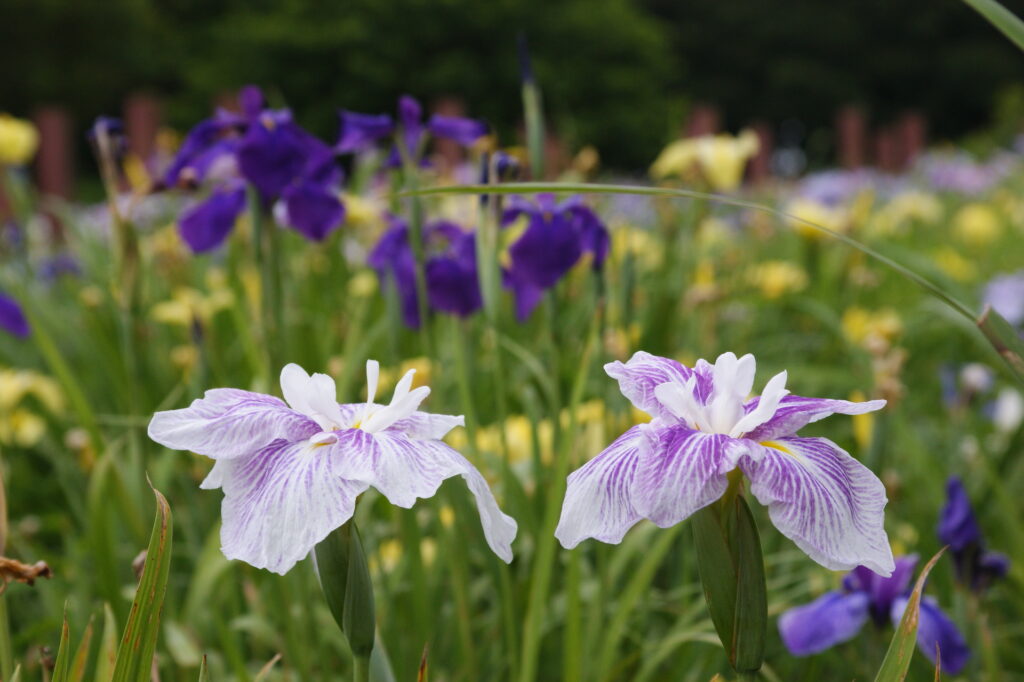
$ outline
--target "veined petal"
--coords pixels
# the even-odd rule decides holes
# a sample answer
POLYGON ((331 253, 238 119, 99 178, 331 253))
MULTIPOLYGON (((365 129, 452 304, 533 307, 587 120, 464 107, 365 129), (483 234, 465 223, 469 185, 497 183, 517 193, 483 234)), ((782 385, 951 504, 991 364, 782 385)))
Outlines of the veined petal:
POLYGON ((791 539, 814 560, 832 570, 850 570, 861 564, 882 576, 890 576, 894 569, 894 560, 883 523, 883 512, 887 500, 884 486, 873 473, 831 441, 821 438, 784 438, 752 447, 761 449, 757 457, 744 457, 738 464, 751 482, 751 492, 763 504, 767 505, 772 523, 785 535, 791 539))
POLYGON ((868 596, 860 592, 851 593, 829 592, 808 604, 788 610, 779 617, 778 627, 783 642, 790 653, 796 656, 804 656, 817 653, 849 640, 859 632, 868 619, 868 596))
POLYGON ((698 510, 721 498, 728 486, 726 474, 733 467, 744 446, 742 441, 720 434, 708 434, 678 425, 651 430, 652 443, 641 451, 633 494, 633 503, 639 513, 661 527, 669 527, 682 521, 698 510))
POLYGON ((456 475, 462 475, 476 499, 485 537, 492 550, 507 563, 512 560, 511 543, 516 534, 517 524, 512 518, 501 512, 486 482, 480 473, 466 458, 444 443, 434 440, 415 440, 393 429, 372 434, 357 428, 338 432, 339 440, 332 447, 340 475, 347 479, 356 480, 376 488, 392 503, 403 508, 412 508, 417 498, 431 498, 444 480, 456 475))
MULTIPOLYGON (((917 640, 918 648, 932 663, 936 663, 937 653, 941 663, 941 671, 955 676, 963 669, 971 655, 965 639, 956 626, 942 611, 934 599, 929 597, 922 597, 920 604, 917 640)), ((892 623, 898 624, 905 610, 908 600, 905 596, 894 602, 892 610, 892 623)))
POLYGON ((289 408, 283 401, 271 396, 235 389, 212 389, 205 393, 204 398, 195 400, 188 408, 158 412, 152 417, 147 433, 152 440, 171 449, 188 450, 216 459, 231 459, 249 456, 278 439, 297 441, 309 438, 320 430, 316 422, 289 408))
POLYGON ((760 396, 756 406, 736 422, 729 433, 734 437, 738 437, 769 420, 775 413, 782 399, 789 393, 785 388, 788 374, 785 370, 771 378, 760 396))
MULTIPOLYGON (((779 401, 778 407, 771 418, 745 436, 755 441, 772 440, 793 435, 806 424, 818 421, 834 414, 855 415, 878 410, 885 406, 886 400, 875 400, 863 402, 854 402, 842 400, 811 398, 794 395, 787 395, 779 401)), ((748 414, 757 409, 760 398, 754 398, 746 403, 744 407, 748 414)))
POLYGON ((314 447, 304 441, 294 442, 277 440, 247 459, 224 462, 227 470, 219 475, 225 496, 222 506, 223 524, 221 534, 223 553, 230 559, 238 559, 283 575, 289 570, 331 532, 351 518, 357 497, 367 486, 341 478, 337 473, 335 458, 327 447, 314 447))
POLYGON ((918 559, 917 555, 907 555, 895 559, 895 567, 891 576, 884 577, 863 566, 858 566, 843 578, 844 589, 863 592, 868 595, 870 603, 870 612, 877 625, 882 626, 889 617, 894 601, 907 593, 910 589, 918 559))
MULTIPOLYGON (((607 374, 618 381, 622 394, 637 408, 653 416, 675 421, 674 415, 656 398, 655 388, 660 385, 669 382, 685 385, 688 379, 695 374, 691 369, 674 360, 658 356, 642 351, 637 351, 625 364, 618 361, 606 364, 604 368, 607 374)), ((710 378, 706 378, 703 382, 698 379, 696 390, 697 397, 703 399, 710 393, 710 378)))
POLYGON ((439 440, 445 437, 453 428, 465 425, 465 417, 461 415, 456 416, 450 415, 434 414, 420 411, 416 411, 411 415, 395 422, 390 428, 403 433, 415 440, 439 440))
POLYGON ((569 476, 560 519, 554 534, 565 548, 571 549, 584 539, 592 537, 603 542, 617 544, 631 527, 643 518, 633 504, 633 489, 642 448, 648 447, 643 424, 629 429, 598 455, 569 476))

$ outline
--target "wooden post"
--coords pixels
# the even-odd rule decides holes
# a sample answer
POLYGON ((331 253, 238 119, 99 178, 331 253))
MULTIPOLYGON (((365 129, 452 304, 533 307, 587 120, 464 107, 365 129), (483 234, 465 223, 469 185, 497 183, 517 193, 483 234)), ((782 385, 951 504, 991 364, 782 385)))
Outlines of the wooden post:
POLYGON ((52 106, 38 109, 32 119, 39 130, 40 142, 36 163, 37 186, 41 194, 55 196, 65 199, 70 199, 73 191, 73 157, 72 120, 66 109, 60 107, 52 106))
POLYGON ((720 115, 718 109, 713 105, 705 103, 699 103, 694 106, 684 127, 684 137, 695 137, 714 134, 718 132, 720 128, 720 115))
POLYGON ((759 121, 753 123, 750 127, 758 137, 758 150, 755 156, 749 162, 747 174, 752 183, 762 183, 769 179, 771 172, 771 160, 774 149, 774 133, 771 126, 767 122, 759 121))
POLYGON ((855 169, 864 165, 866 161, 867 126, 865 113, 858 107, 852 105, 841 108, 836 116, 837 148, 837 153, 840 166, 846 169, 855 169))
POLYGON ((156 142, 161 122, 161 107, 158 99, 151 95, 143 93, 135 93, 126 99, 124 105, 124 117, 128 147, 129 151, 148 166, 156 151, 156 142))

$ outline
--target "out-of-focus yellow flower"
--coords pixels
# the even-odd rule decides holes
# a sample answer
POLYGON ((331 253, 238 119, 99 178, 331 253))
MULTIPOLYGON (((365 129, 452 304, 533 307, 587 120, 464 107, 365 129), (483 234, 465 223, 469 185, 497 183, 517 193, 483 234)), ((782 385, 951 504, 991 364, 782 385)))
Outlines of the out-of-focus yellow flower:
POLYGON ((843 333, 851 343, 869 348, 878 345, 888 347, 902 332, 902 322, 895 310, 888 308, 872 311, 856 306, 847 309, 843 314, 841 322, 843 333))
POLYGON ((645 270, 653 270, 659 268, 664 258, 664 250, 651 230, 626 226, 622 226, 612 230, 611 250, 612 258, 618 262, 622 262, 627 256, 632 256, 645 270))
POLYGON ((97 307, 102 304, 104 297, 103 291, 98 287, 94 285, 87 285, 80 290, 78 296, 83 305, 93 308, 97 307))
POLYGON ((178 287, 174 292, 171 299, 157 304, 151 309, 151 315, 154 320, 168 324, 190 327, 197 321, 205 325, 209 323, 216 313, 229 307, 233 301, 233 295, 229 289, 221 289, 206 295, 195 289, 184 287, 178 287))
POLYGON ((25 408, 19 408, 0 416, 0 443, 7 445, 16 445, 22 447, 31 447, 37 444, 45 434, 46 428, 45 420, 25 408))
POLYGON ((884 236, 897 234, 905 231, 908 226, 914 223, 929 224, 936 224, 942 219, 943 211, 941 202, 932 194, 916 190, 899 193, 873 215, 868 222, 868 231, 872 234, 884 236))
POLYGON ((939 249, 934 252, 933 257, 934 261, 942 271, 955 280, 965 282, 973 280, 977 274, 977 269, 973 262, 967 259, 957 250, 951 247, 947 246, 939 249))
POLYGON ((691 306, 714 300, 719 295, 719 288, 715 278, 714 265, 709 259, 701 259, 696 266, 692 283, 686 293, 685 298, 686 303, 691 306))
POLYGON ((377 569, 386 573, 392 572, 397 566, 403 554, 402 545, 398 540, 392 539, 383 541, 379 545, 377 551, 371 559, 371 570, 377 569))
POLYGON ((133 190, 137 192, 143 192, 148 190, 152 183, 148 168, 143 160, 138 156, 134 154, 128 154, 124 160, 123 169, 125 177, 133 190))
POLYGON ((157 260, 175 262, 183 260, 188 257, 189 252, 187 246, 181 238, 177 225, 172 223, 155 230, 143 239, 143 250, 152 258, 157 260))
POLYGON ((574 172, 585 178, 594 173, 597 169, 600 163, 600 156, 596 148, 591 145, 587 145, 580 150, 573 159, 571 165, 574 172))
POLYGON ((843 233, 847 231, 850 225, 850 216, 848 211, 841 207, 830 207, 820 202, 806 198, 796 198, 789 202, 784 211, 794 218, 787 218, 787 222, 797 233, 806 238, 817 240, 824 239, 827 235, 821 231, 811 227, 801 221, 807 221, 836 232, 843 233))
POLYGON ((985 246, 990 244, 1000 237, 1003 230, 1000 219, 993 208, 986 204, 975 202, 964 206, 955 215, 953 221, 953 228, 955 236, 964 243, 974 246, 985 246))
POLYGON ((10 410, 20 403, 26 396, 34 396, 50 414, 58 414, 64 409, 64 398, 59 385, 55 380, 47 376, 31 370, 11 369, 1 369, 0 374, 0 410, 10 410))
POLYGON ((31 122, 13 117, 7 114, 0 113, 0 165, 23 165, 31 161, 37 150, 39 141, 39 135, 37 129, 31 122))
POLYGON ((714 216, 708 216, 702 220, 699 224, 696 232, 698 245, 704 249, 708 249, 729 244, 732 240, 734 232, 730 225, 726 221, 714 216))
POLYGON ((411 389, 430 385, 434 372, 434 363, 431 359, 424 356, 419 356, 405 360, 396 368, 379 368, 379 383, 380 391, 393 386, 410 370, 415 370, 411 389))
POLYGON ((630 324, 628 328, 623 328, 619 326, 606 329, 603 339, 605 348, 609 354, 618 359, 624 360, 631 354, 631 350, 635 347, 639 340, 641 331, 640 325, 634 322, 630 324))
MULTIPOLYGON (((862 450, 866 450, 871 443, 874 429, 874 423, 875 415, 869 412, 868 413, 853 415, 852 418, 854 439, 858 446, 862 450)), ((868 399, 862 391, 856 390, 851 395, 850 400, 854 402, 863 402, 868 399)))
POLYGON ((804 269, 797 265, 788 261, 778 260, 771 260, 752 266, 748 273, 748 278, 751 283, 760 290, 764 297, 771 300, 780 298, 785 294, 802 291, 808 285, 808 276, 804 269))
POLYGON ((375 229, 383 225, 383 211, 377 201, 360 195, 345 193, 342 198, 345 208, 345 224, 354 227, 375 229))
POLYGON ((757 135, 752 130, 745 130, 736 136, 725 134, 703 136, 678 140, 667 146, 651 166, 650 173, 656 179, 663 179, 672 176, 686 177, 697 173, 714 189, 720 191, 735 189, 740 184, 747 161, 757 153, 759 146, 757 135))
POLYGON ((443 505, 438 512, 438 517, 442 525, 447 528, 450 528, 453 524, 455 520, 455 513, 449 505, 443 505))
POLYGON ((180 369, 186 374, 192 370, 197 364, 199 356, 198 350, 194 345, 188 344, 182 344, 174 347, 171 351, 170 357, 172 364, 180 369))
POLYGON ((351 277, 348 283, 347 288, 349 295, 355 298, 367 298, 373 295, 378 289, 378 278, 374 273, 368 270, 361 270, 351 277))

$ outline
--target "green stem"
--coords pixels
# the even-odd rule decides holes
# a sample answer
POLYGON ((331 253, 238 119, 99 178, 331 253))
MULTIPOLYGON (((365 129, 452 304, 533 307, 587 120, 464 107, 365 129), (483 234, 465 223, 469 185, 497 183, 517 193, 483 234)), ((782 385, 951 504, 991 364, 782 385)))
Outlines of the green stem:
POLYGON ((0 595, 0 678, 8 681, 13 673, 14 663, 13 649, 10 635, 9 620, 6 599, 6 595, 0 595))
POLYGON ((369 682, 370 678, 370 658, 355 656, 354 659, 354 667, 353 680, 356 682, 369 682))

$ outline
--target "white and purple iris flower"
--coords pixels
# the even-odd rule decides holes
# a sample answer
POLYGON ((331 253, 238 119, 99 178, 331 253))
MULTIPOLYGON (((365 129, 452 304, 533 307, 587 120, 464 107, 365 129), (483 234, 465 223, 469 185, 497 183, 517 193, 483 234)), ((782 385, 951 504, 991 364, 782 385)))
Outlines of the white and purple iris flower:
MULTIPOLYGON (((905 556, 896 560, 892 577, 882 577, 864 567, 858 567, 844 577, 841 590, 826 593, 811 603, 788 610, 781 615, 778 624, 781 637, 789 652, 799 657, 818 653, 853 638, 870 619, 879 628, 890 622, 898 624, 906 607, 912 587, 912 580, 917 560, 917 556, 905 556)), ((970 656, 970 650, 955 624, 943 613, 933 598, 923 597, 920 603, 917 643, 922 653, 934 663, 939 651, 942 671, 955 675, 962 670, 970 656)))
MULTIPOLYGON (((436 137, 451 140, 463 146, 469 146, 488 133, 487 123, 473 119, 435 114, 424 123, 421 104, 413 97, 405 95, 398 100, 398 124, 388 114, 372 115, 353 112, 343 110, 339 112, 340 126, 339 139, 335 147, 337 153, 356 153, 372 148, 379 139, 391 136, 400 129, 404 146, 408 154, 413 155, 420 153, 420 148, 426 134, 436 137)), ((397 148, 393 147, 385 164, 389 167, 401 166, 401 154, 397 148)))
POLYGON ((29 336, 31 332, 29 324, 20 305, 15 299, 0 292, 0 328, 17 337, 21 338, 25 338, 29 336))
POLYGON ((366 403, 338 404, 334 380, 323 374, 308 375, 299 365, 289 364, 280 373, 284 399, 236 389, 211 389, 187 408, 156 413, 149 426, 149 437, 168 448, 193 451, 216 460, 201 488, 223 488, 221 545, 225 555, 283 575, 330 533, 353 516, 357 496, 372 486, 398 507, 411 508, 417 499, 432 497, 445 479, 461 474, 475 498, 486 540, 493 551, 506 562, 512 561, 511 544, 518 530, 515 520, 501 512, 483 476, 466 458, 440 440, 453 428, 464 424, 463 416, 433 415, 417 409, 431 390, 426 387, 412 388, 413 370, 398 382, 390 405, 374 403, 380 366, 374 361, 367 362, 368 396, 366 403))
POLYGON ((211 188, 206 198, 185 211, 178 222, 182 236, 194 252, 209 251, 224 242, 246 205, 245 182, 255 186, 265 206, 273 206, 275 216, 280 223, 294 229, 310 240, 321 241, 344 219, 344 207, 339 198, 342 173, 335 161, 335 153, 329 146, 299 127, 288 110, 268 109, 259 88, 248 86, 241 91, 242 114, 218 109, 214 116, 199 123, 190 131, 164 175, 162 184, 167 187, 197 188, 201 185, 211 188))
POLYGON ((553 286, 588 252, 592 254, 594 270, 600 270, 610 249, 610 238, 607 228, 597 215, 576 195, 559 203, 553 194, 538 194, 535 203, 520 197, 511 197, 503 212, 501 223, 505 228, 521 218, 527 216, 527 227, 509 248, 509 265, 504 274, 505 285, 515 294, 517 318, 524 321, 539 303, 545 291, 553 286))
POLYGON ((739 471, 749 479, 751 494, 767 507, 772 523, 816 562, 833 570, 848 570, 862 565, 885 577, 894 571, 894 561, 882 520, 887 495, 878 477, 834 443, 824 438, 806 438, 795 435, 802 426, 834 414, 859 414, 883 408, 885 401, 853 402, 795 396, 785 389, 786 371, 769 380, 760 397, 748 399, 755 378, 755 357, 723 353, 713 365, 701 359, 692 369, 673 360, 638 351, 627 363, 612 362, 604 367, 633 405, 654 417, 650 423, 633 426, 590 462, 571 474, 556 535, 567 549, 590 537, 609 543, 619 543, 628 529, 644 518, 661 527, 671 527, 724 496, 731 472, 739 471))
MULTIPOLYGON (((427 300, 431 309, 462 317, 471 315, 483 306, 477 271, 475 233, 464 230, 452 222, 440 220, 429 223, 422 230, 424 257, 424 273, 427 300)), ((383 283, 396 286, 404 322, 411 328, 419 328, 420 318, 416 282, 415 257, 410 242, 410 230, 405 220, 392 215, 388 217, 390 226, 369 255, 368 262, 377 272, 383 283)))

